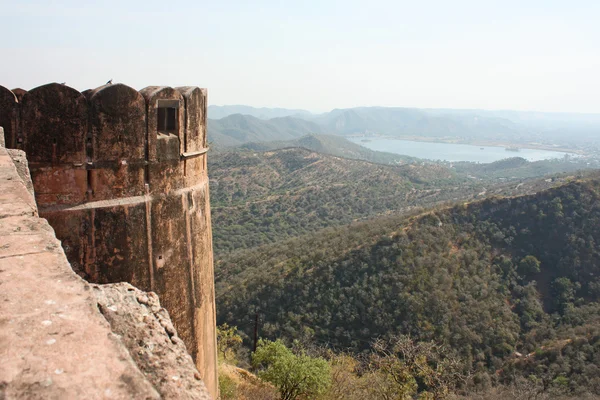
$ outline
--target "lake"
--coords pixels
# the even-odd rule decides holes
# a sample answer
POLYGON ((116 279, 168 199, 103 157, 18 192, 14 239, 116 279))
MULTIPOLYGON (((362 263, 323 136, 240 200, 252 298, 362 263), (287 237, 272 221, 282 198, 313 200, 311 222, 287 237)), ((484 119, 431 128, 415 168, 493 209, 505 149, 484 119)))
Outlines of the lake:
POLYGON ((565 154, 574 155, 574 154, 555 151, 520 148, 519 151, 508 151, 503 147, 440 143, 411 141, 394 139, 374 138, 369 138, 367 142, 363 142, 364 138, 347 138, 353 142, 359 144, 372 150, 388 152, 420 158, 434 160, 442 160, 454 162, 459 161, 467 161, 483 163, 489 163, 507 158, 516 157, 521 157, 529 161, 536 161, 557 158, 563 158, 565 154))

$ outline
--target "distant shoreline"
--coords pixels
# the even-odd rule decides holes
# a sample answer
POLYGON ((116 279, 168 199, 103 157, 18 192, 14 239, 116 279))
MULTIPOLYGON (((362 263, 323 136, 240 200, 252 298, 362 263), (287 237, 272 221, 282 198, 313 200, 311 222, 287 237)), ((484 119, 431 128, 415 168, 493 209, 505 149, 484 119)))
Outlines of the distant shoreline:
POLYGON ((355 138, 382 139, 403 140, 417 142, 433 143, 456 144, 460 144, 476 146, 503 147, 505 148, 512 147, 516 147, 524 149, 551 151, 567 153, 572 153, 580 155, 586 155, 590 154, 582 150, 562 147, 554 147, 549 145, 530 143, 517 143, 511 142, 489 141, 482 140, 466 141, 455 138, 425 137, 421 136, 390 136, 386 135, 376 136, 352 135, 347 137, 355 138))

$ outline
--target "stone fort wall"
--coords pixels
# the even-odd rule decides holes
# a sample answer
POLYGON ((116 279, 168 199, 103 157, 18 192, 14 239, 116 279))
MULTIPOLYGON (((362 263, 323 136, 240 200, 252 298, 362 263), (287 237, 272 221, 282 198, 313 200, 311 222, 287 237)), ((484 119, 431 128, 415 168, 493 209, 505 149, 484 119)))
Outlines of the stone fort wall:
POLYGON ((143 290, 156 292, 170 315, 179 334, 193 358, 205 384, 215 399, 217 392, 215 312, 212 243, 207 169, 206 108, 206 90, 195 87, 176 88, 152 86, 139 91, 122 84, 111 84, 80 92, 63 84, 51 83, 28 91, 18 90, 12 91, 0 86, 0 126, 4 127, 7 147, 24 150, 27 155, 40 216, 47 219, 55 231, 74 270, 89 281, 96 283, 128 282, 143 290))

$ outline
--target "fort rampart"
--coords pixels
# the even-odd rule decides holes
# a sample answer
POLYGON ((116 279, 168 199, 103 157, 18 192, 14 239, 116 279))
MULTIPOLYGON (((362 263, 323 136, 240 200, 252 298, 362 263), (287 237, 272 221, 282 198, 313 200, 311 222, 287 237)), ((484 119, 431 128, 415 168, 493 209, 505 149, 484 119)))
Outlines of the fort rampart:
POLYGON ((206 90, 195 87, 148 87, 139 91, 122 84, 110 84, 81 92, 62 84, 52 83, 27 91, 20 89, 12 91, 0 86, 0 126, 5 127, 6 147, 24 150, 27 155, 40 216, 46 218, 55 231, 74 270, 88 281, 96 283, 128 282, 143 290, 156 292, 170 315, 180 336, 184 341, 209 391, 215 396, 217 392, 215 319, 212 244, 207 168, 206 115, 206 90))

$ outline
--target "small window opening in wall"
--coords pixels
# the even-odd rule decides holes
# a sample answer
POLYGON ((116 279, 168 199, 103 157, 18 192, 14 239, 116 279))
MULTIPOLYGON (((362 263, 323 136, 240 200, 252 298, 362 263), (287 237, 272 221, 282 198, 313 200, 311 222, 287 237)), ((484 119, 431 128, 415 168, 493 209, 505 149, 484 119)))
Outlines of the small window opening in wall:
POLYGON ((158 100, 157 119, 157 129, 159 133, 176 133, 178 124, 178 116, 179 100, 158 100))

